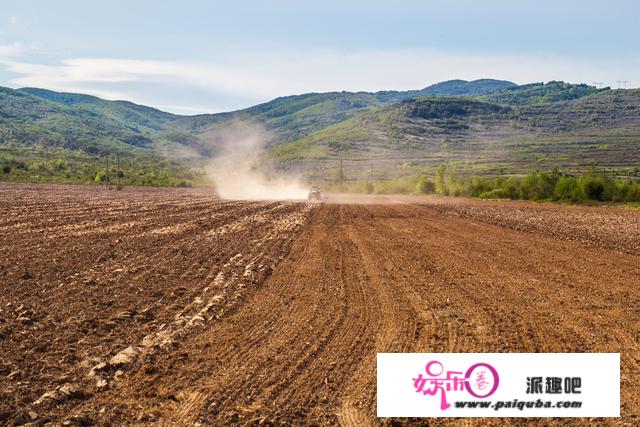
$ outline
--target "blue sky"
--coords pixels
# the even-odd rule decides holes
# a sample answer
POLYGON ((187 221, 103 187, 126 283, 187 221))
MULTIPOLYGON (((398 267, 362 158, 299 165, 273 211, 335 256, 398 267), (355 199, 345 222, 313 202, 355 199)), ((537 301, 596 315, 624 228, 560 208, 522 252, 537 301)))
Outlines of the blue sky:
POLYGON ((601 82, 617 88, 616 80, 629 80, 628 87, 640 87, 640 24, 640 1, 625 0, 598 2, 588 0, 488 1, 452 0, 426 1, 241 1, 226 2, 186 0, 176 1, 54 1, 4 0, 0 12, 0 85, 13 87, 34 86, 56 90, 89 93, 109 99, 125 99, 182 114, 225 111, 241 108, 281 96, 312 91, 414 89, 447 79, 499 78, 521 83, 540 81, 601 82))

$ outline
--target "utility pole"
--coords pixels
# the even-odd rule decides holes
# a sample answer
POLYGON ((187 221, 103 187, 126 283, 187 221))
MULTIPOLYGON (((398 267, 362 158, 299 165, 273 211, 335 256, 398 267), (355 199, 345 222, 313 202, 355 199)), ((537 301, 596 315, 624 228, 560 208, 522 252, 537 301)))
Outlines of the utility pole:
POLYGON ((105 178, 105 187, 108 191, 109 187, 109 156, 107 153, 106 157, 106 161, 105 178))
POLYGON ((623 85, 625 90, 629 81, 625 80, 618 80, 616 81, 618 84, 618 89, 622 89, 622 87, 623 85))
POLYGON ((117 155, 117 176, 116 174, 117 187, 119 190, 120 186, 120 169, 119 152, 117 155))

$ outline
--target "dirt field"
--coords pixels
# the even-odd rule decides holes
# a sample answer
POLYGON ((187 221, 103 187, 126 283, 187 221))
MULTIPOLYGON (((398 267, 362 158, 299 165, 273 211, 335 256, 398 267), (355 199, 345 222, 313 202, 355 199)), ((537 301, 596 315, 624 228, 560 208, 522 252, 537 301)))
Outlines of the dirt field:
MULTIPOLYGON (((375 352, 621 352, 622 418, 596 423, 639 425, 640 413, 640 213, 616 209, 420 198, 374 198, 365 203, 221 202, 204 190, 132 189, 110 193, 100 188, 0 184, 0 424, 63 422, 82 424, 291 424, 364 425, 412 421, 375 419, 375 352)), ((558 419, 557 424, 587 424, 586 420, 558 419)), ((540 420, 512 419, 510 423, 538 425, 540 420)), ((465 420, 440 419, 435 424, 465 424, 465 420)), ((483 423, 501 425, 505 420, 493 419, 483 423)))

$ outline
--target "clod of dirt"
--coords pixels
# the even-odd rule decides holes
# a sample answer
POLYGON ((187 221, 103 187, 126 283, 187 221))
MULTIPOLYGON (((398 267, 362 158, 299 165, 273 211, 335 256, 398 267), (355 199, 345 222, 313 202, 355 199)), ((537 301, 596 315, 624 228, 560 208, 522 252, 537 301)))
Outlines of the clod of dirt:
POLYGON ((13 425, 30 425, 37 420, 38 416, 36 412, 30 411, 21 411, 17 413, 16 412, 14 420, 13 425), (35 414, 35 418, 33 417, 35 414))
POLYGON ((44 403, 54 401, 52 402, 60 403, 65 401, 68 399, 78 397, 80 396, 80 388, 77 384, 67 383, 58 387, 52 391, 46 392, 37 400, 34 403, 34 405, 39 405, 44 403))
POLYGON ((62 423, 62 425, 72 425, 85 426, 89 426, 94 424, 94 422, 89 416, 85 415, 74 415, 67 420, 62 423))
POLYGON ((33 277, 29 271, 25 271, 18 279, 25 280, 33 279, 33 277))
POLYGON ((144 323, 154 320, 155 316, 152 311, 148 308, 143 310, 139 313, 134 315, 134 319, 137 321, 144 323))
POLYGON ((130 319, 135 315, 135 311, 131 310, 125 310, 125 311, 118 313, 113 319, 115 320, 122 321, 130 319))
POLYGON ((114 256, 112 252, 108 251, 110 252, 106 252, 99 257, 96 261, 97 264, 102 263, 110 259, 114 256))
POLYGON ((10 379, 19 378, 22 374, 20 370, 15 370, 6 376, 8 377, 6 378, 10 379))
POLYGON ((114 356, 109 362, 110 365, 119 366, 126 366, 132 364, 136 359, 139 354, 139 350, 131 346, 129 346, 114 356))
POLYGON ((20 316, 15 320, 17 320, 21 323, 27 325, 31 325, 34 323, 32 319, 28 317, 20 316))
POLYGON ((106 362, 102 362, 95 366, 89 371, 88 376, 91 377, 95 376, 97 373, 105 370, 108 368, 108 364, 106 362))

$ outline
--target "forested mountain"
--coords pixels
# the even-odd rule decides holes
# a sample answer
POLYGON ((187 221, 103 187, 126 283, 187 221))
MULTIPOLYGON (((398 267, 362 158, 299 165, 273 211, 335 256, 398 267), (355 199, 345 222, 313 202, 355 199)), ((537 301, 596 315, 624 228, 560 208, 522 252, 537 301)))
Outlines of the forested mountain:
POLYGON ((473 81, 453 80, 436 84, 420 90, 402 91, 313 93, 283 97, 241 110, 227 113, 181 116, 125 101, 110 101, 83 94, 62 93, 36 88, 11 89, 0 87, 0 162, 6 166, 2 179, 43 179, 54 176, 63 180, 85 181, 95 173, 97 158, 122 155, 135 175, 148 177, 133 182, 164 183, 157 176, 190 182, 219 150, 232 142, 217 136, 230 123, 259 125, 266 129, 265 142, 269 154, 281 167, 319 178, 326 178, 338 157, 354 165, 354 173, 359 173, 365 163, 374 161, 391 175, 410 173, 443 160, 464 163, 483 173, 506 168, 516 170, 556 163, 574 166, 592 160, 614 167, 626 167, 638 161, 633 154, 623 154, 628 149, 638 153, 638 91, 598 89, 591 86, 555 82, 519 85, 504 81, 485 79, 473 81))

